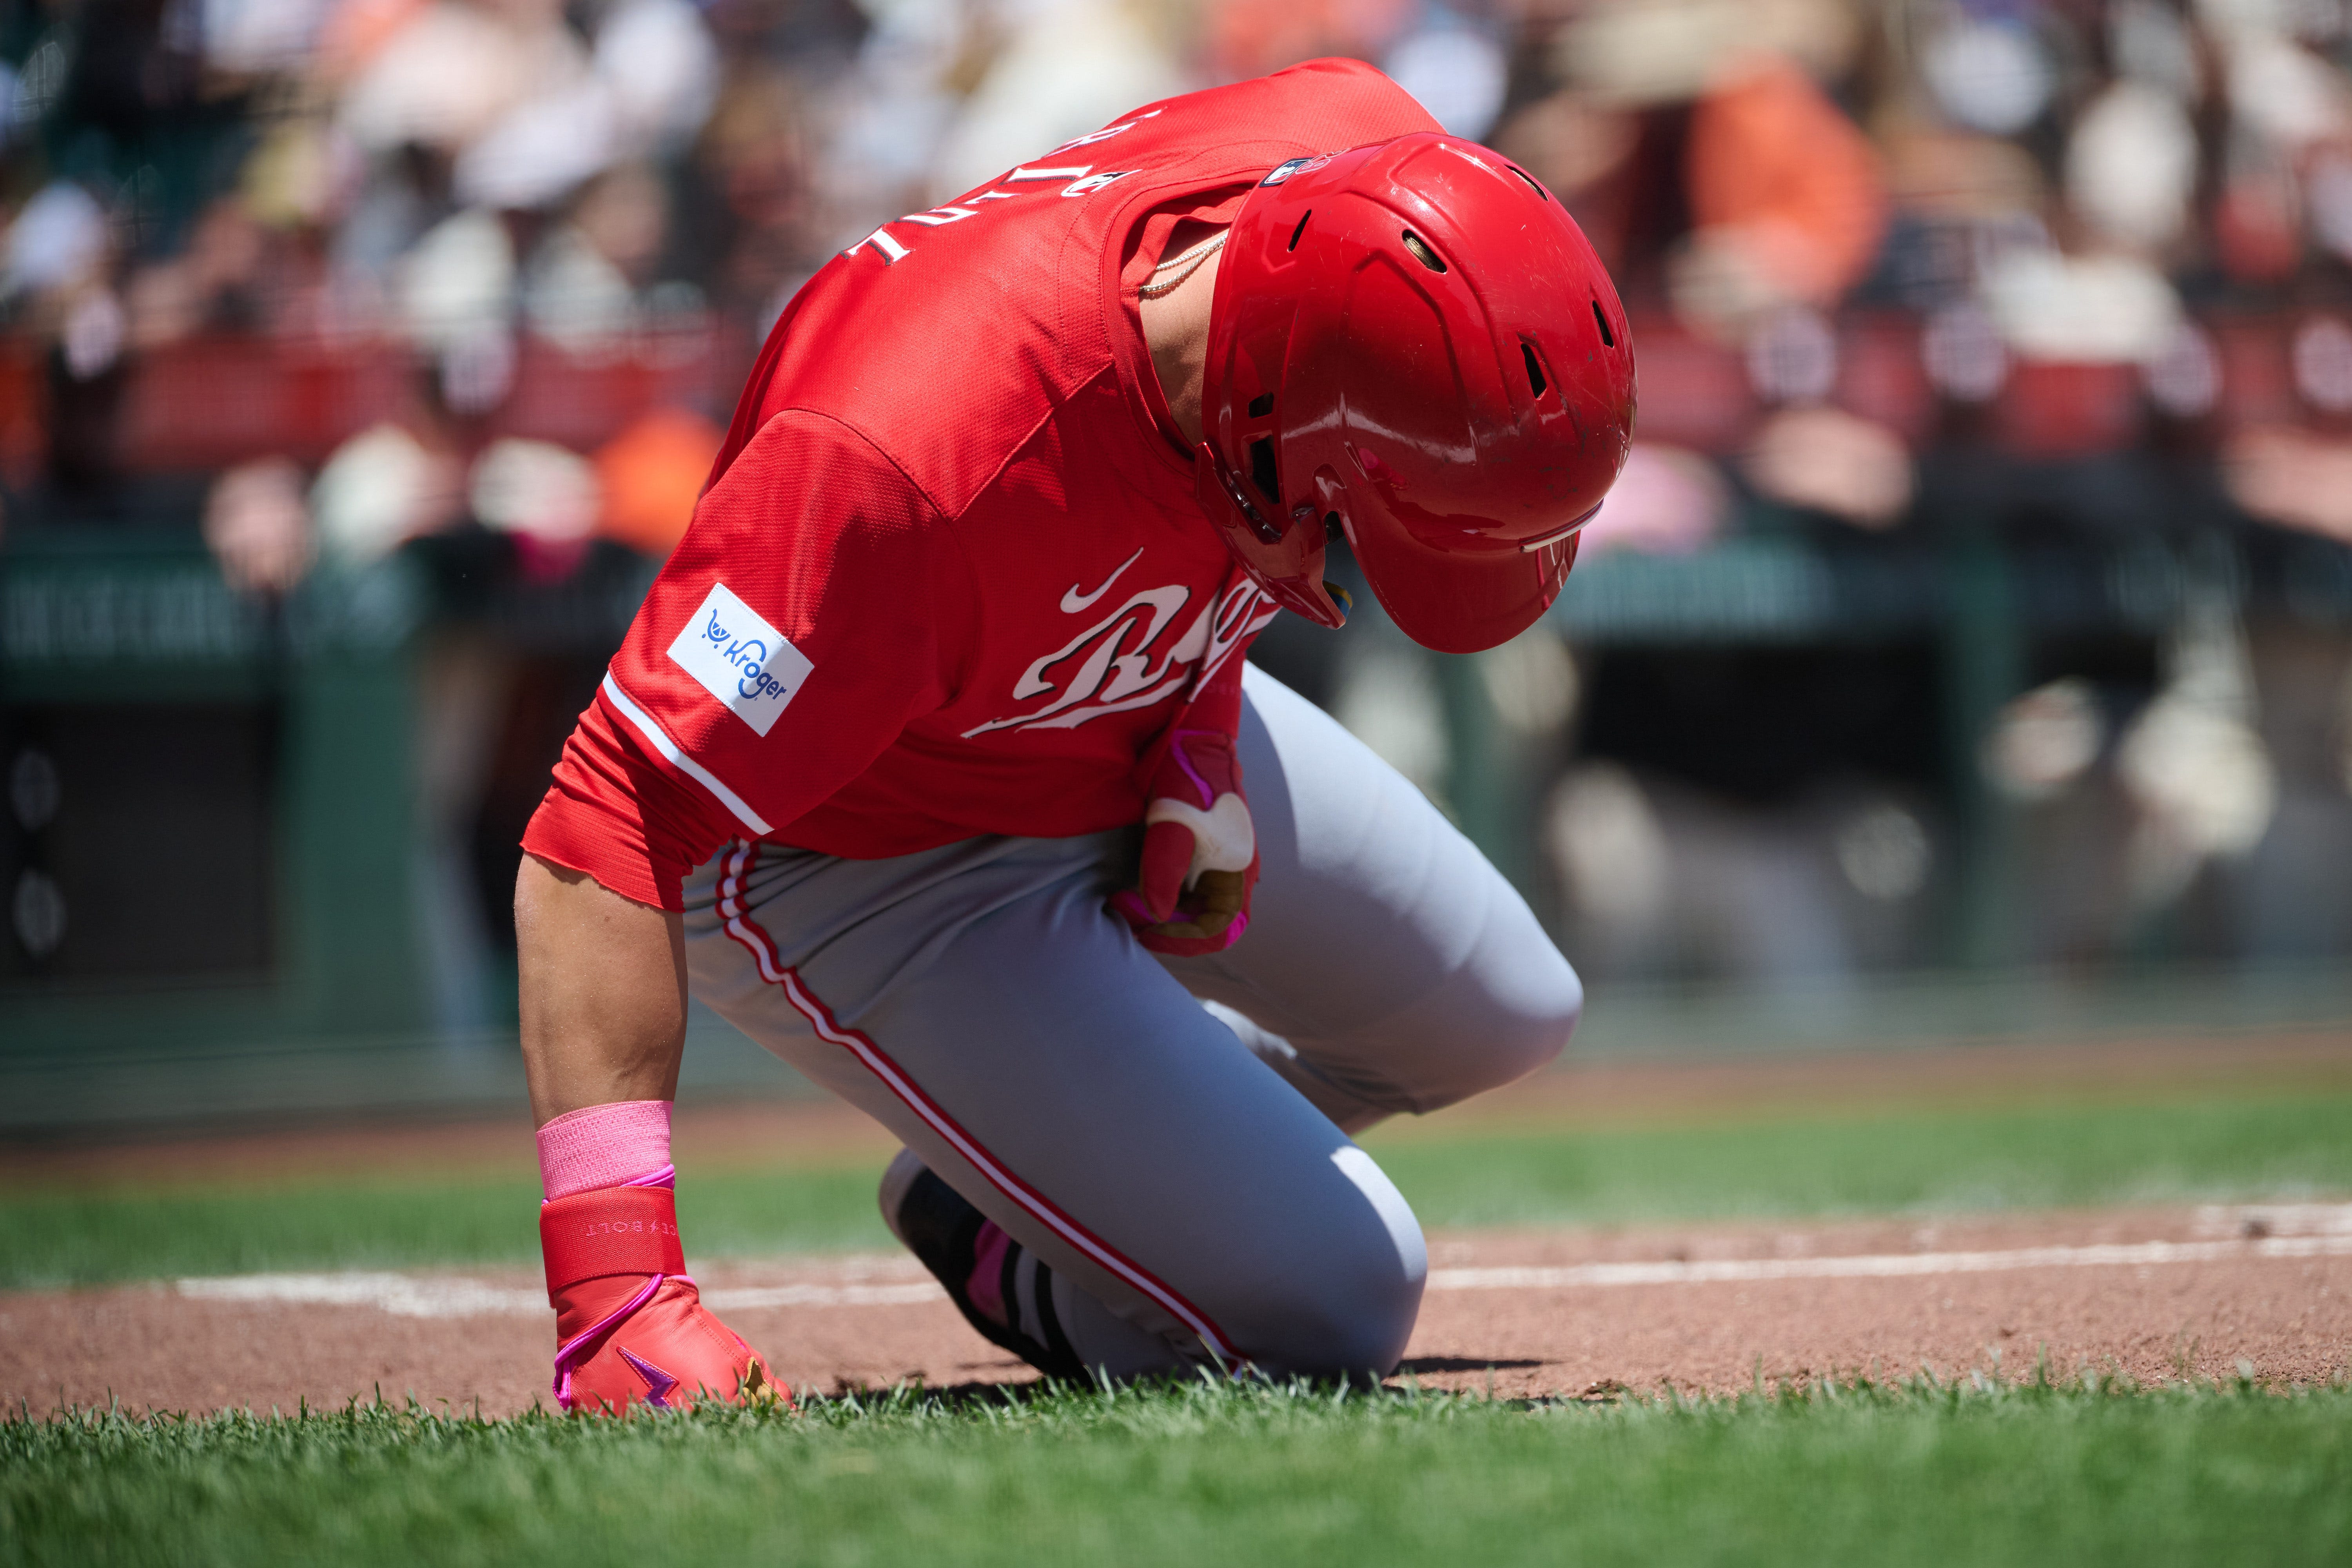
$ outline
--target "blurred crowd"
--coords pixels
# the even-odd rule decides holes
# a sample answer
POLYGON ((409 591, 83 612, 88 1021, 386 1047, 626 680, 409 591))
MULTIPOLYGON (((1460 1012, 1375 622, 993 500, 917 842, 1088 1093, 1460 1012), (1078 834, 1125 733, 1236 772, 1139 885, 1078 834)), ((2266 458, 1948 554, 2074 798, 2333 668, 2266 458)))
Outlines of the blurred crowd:
MULTIPOLYGON (((1566 194, 1635 306, 1652 305, 1695 337, 1739 350, 1767 417, 1739 432, 1737 479, 1757 493, 1872 530, 1904 520, 1916 491, 1912 455, 1973 405, 2003 405, 1993 426, 2030 456, 2109 450, 2154 426, 2224 425, 2223 461, 2236 500, 2252 513, 2352 540, 2352 510, 2330 478, 2347 456, 2325 428, 2352 407, 2352 32, 2337 0, 1756 0, 1601 1, 1535 27, 1517 77, 1540 76, 1507 105, 1491 138, 1566 194), (1916 326, 1916 368, 1942 410, 1923 419, 1898 386, 1840 387, 1840 314, 1901 318, 1916 326), (2275 347, 2283 375, 2259 362, 2275 347)), ((1714 476, 1667 443, 1643 451, 1603 539, 1683 549, 1726 527, 1728 502, 1714 476)))
MULTIPOLYGON (((1871 528, 1905 515, 1921 430, 1832 392, 1838 310, 1896 310, 1916 321, 1924 380, 1946 402, 1991 401, 2016 363, 2133 367, 2158 408, 2193 417, 2222 395, 2221 346, 2200 322, 2215 312, 2296 311, 2290 365, 2301 403, 2326 416, 2352 411, 2352 331, 2339 316, 2352 249, 2352 38, 2340 0, 9 0, 0 28, 0 308, 8 331, 47 354, 47 394, 10 411, 48 416, 45 442, 9 441, 10 478, 89 481, 110 455, 79 429, 103 416, 109 374, 145 352, 203 334, 395 346, 434 371, 410 426, 495 409, 517 373, 519 335, 590 355, 646 334, 710 327, 721 345, 698 415, 709 418, 756 339, 816 266, 885 218, 929 205, 1149 98, 1335 52, 1379 62, 1454 130, 1514 155, 1570 201, 1637 311, 1744 358, 1769 419, 1740 432, 1738 482, 1871 528)), ((2263 419, 2231 451, 2245 504, 2298 525, 2352 538, 2347 454, 2322 436, 2263 419)), ((1670 442, 1645 444, 1601 541, 1685 549, 1726 527, 1731 499, 1717 474, 1670 442)), ((231 551, 244 572, 274 582, 293 558, 231 551)), ((432 527, 431 515, 369 521, 377 536, 432 527)))
MULTIPOLYGON (((803 280, 880 221, 929 206, 1149 99, 1335 53, 1379 63, 1449 128, 1517 158, 1570 204, 1620 282, 1643 352, 1643 437, 1586 550, 1686 553, 1742 525, 1759 501, 1862 538, 1912 527, 1935 450, 1996 433, 2035 459, 2106 451, 2186 431, 2240 512, 2319 538, 2352 542, 2352 8, 2338 0, 5 0, 0 24, 0 464, 12 526, 118 515, 125 391, 142 364, 226 339, 382 367, 385 390, 319 452, 257 444, 203 477, 193 510, 233 583, 282 595, 321 562, 368 563, 422 538, 494 536, 521 580, 558 583, 600 549, 658 558, 677 538, 756 343, 803 280), (515 413, 528 381, 663 359, 691 365, 595 425, 552 434, 515 413)), ((2352 875, 2342 639, 2263 655, 2228 605, 2194 595, 2127 700, 2094 673, 2047 670, 1984 742, 1983 765, 2002 799, 2116 825, 2099 865, 2065 860, 2015 951, 2042 958, 2117 949, 2217 861, 2248 857, 2299 819, 2279 875, 2310 890, 2261 895, 2268 952, 2352 950, 2336 870, 2352 875)), ((1818 973, 1912 956, 1953 828, 1913 785, 1745 803, 1620 761, 1584 759, 1539 814, 1557 898, 1601 969, 1818 973)), ((1370 642, 1322 694, 1439 792, 1445 748, 1427 675, 1370 642)), ((1490 665, 1495 707, 1529 736, 1577 733, 1600 676, 1549 643, 1490 665)))

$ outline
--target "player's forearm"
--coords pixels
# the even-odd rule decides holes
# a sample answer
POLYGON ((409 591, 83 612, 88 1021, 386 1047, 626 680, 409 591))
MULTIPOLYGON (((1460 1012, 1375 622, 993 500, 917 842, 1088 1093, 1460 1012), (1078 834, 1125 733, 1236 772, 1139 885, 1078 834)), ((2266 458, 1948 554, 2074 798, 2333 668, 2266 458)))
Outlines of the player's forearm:
POLYGON ((536 1123, 592 1104, 674 1099, 684 1036, 686 993, 681 917, 624 899, 583 874, 526 856, 519 876, 515 905, 520 963, 522 1049, 536 1123))

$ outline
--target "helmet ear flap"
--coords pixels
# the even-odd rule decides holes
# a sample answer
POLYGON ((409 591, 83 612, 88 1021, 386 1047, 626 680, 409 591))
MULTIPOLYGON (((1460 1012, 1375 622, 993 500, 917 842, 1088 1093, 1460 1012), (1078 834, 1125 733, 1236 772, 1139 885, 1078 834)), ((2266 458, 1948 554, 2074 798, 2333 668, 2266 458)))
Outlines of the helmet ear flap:
POLYGON ((1317 524, 1313 509, 1303 505, 1288 519, 1253 502, 1249 484, 1233 473, 1205 440, 1195 451, 1195 489, 1199 502, 1248 574, 1275 602, 1319 625, 1335 628, 1345 622, 1344 597, 1322 584, 1325 531, 1317 524))

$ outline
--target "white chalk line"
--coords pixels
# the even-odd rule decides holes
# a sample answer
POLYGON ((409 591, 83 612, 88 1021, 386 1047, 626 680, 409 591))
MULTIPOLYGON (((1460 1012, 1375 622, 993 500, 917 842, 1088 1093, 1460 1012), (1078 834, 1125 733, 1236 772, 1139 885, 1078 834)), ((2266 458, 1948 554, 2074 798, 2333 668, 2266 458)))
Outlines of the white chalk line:
POLYGON ((831 1287, 817 1285, 797 1285, 709 1290, 702 1295, 715 1310, 742 1310, 784 1307, 840 1307, 912 1304, 947 1299, 945 1291, 936 1283, 927 1281, 901 1285, 831 1287))
POLYGON ((178 1295, 192 1300, 247 1304, 321 1305, 372 1308, 400 1317, 456 1318, 550 1310, 544 1292, 498 1287, 471 1279, 352 1271, 338 1273, 287 1273, 179 1279, 175 1286, 178 1295))
MULTIPOLYGON (((371 1308, 399 1317, 454 1318, 549 1312, 550 1306, 542 1289, 499 1287, 473 1279, 367 1272, 268 1274, 177 1280, 175 1289, 184 1299, 223 1302, 280 1305, 324 1305, 371 1308)), ((701 1293, 705 1302, 718 1311, 793 1307, 815 1309, 906 1305, 945 1300, 945 1293, 935 1282, 904 1284, 794 1285, 708 1289, 701 1293)))
MULTIPOLYGON (((1427 1277, 1428 1290, 1566 1289, 1864 1278, 1913 1278, 2062 1268, 2153 1267, 2198 1263, 2352 1257, 2352 1205, 2210 1206, 2197 1213, 2199 1232, 2234 1231, 2240 1239, 2047 1246, 2007 1249, 1763 1258, 1592 1263, 1569 1266, 1435 1268, 1427 1277), (2245 1234, 2250 1224, 2286 1234, 2245 1234)), ((400 1317, 454 1318, 548 1312, 541 1289, 500 1286, 466 1278, 349 1271, 181 1279, 173 1288, 185 1300, 236 1303, 370 1308, 400 1317)), ((705 1289, 702 1299, 717 1311, 922 1305, 947 1298, 930 1279, 903 1280, 914 1266, 903 1259, 844 1259, 848 1284, 800 1283, 705 1289), (899 1275, 904 1282, 866 1282, 856 1276, 899 1275)))
POLYGON ((2352 1235, 2268 1238, 2257 1241, 2162 1242, 2041 1247, 2003 1250, 1759 1259, 1604 1263, 1561 1267, 1518 1267, 1432 1269, 1426 1286, 1431 1290, 1549 1289, 1832 1279, 1925 1277, 2055 1268, 2155 1266, 2205 1262, 2352 1256, 2352 1235))

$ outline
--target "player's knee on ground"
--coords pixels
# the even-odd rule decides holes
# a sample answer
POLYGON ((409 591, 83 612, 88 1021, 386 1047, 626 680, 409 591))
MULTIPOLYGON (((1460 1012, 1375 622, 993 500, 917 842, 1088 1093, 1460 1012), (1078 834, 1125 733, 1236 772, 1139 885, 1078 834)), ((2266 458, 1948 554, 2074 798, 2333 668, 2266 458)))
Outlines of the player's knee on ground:
POLYGON ((1250 1307, 1245 1349, 1268 1373, 1318 1377, 1386 1376, 1401 1362, 1416 1321, 1427 1269, 1425 1246, 1417 1221, 1397 1190, 1367 1154, 1350 1144, 1335 1154, 1332 1163, 1345 1179, 1341 1201, 1299 1215, 1305 1235, 1286 1265, 1278 1259, 1250 1307))

